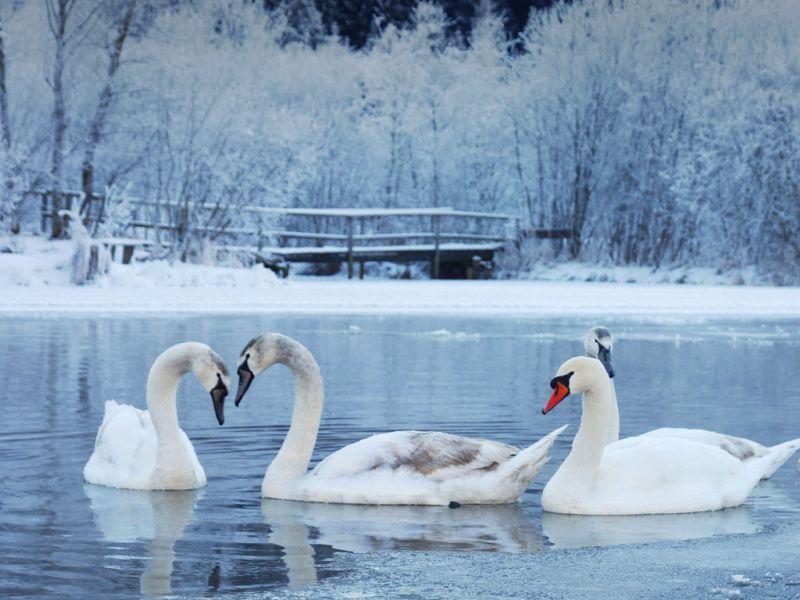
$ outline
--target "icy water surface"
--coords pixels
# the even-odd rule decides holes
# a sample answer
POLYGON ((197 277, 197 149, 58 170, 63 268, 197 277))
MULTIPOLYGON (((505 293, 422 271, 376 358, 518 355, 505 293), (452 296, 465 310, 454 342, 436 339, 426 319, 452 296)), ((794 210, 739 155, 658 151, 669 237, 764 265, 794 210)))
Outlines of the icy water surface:
MULTIPOLYGON (((306 589, 323 582, 326 590, 358 562, 336 560, 339 553, 391 552, 399 558, 413 551, 552 553, 566 547, 606 546, 732 535, 730 544, 799 517, 800 491, 794 459, 760 487, 743 507, 713 513, 649 517, 585 518, 542 514, 539 505, 542 487, 566 454, 579 421, 580 403, 571 398, 546 417, 539 413, 550 392, 548 383, 561 361, 581 352, 580 337, 592 321, 423 317, 200 317, 152 318, 0 318, 0 358, 2 413, 0 432, 0 595, 124 597, 168 594, 203 595, 306 589), (316 355, 326 381, 326 405, 314 462, 341 446, 376 432, 413 428, 441 430, 526 445, 566 422, 573 425, 558 441, 553 457, 517 506, 459 508, 338 506, 259 500, 260 481, 288 426, 293 393, 289 371, 279 367, 259 377, 240 408, 227 404, 225 426, 217 427, 209 396, 191 376, 185 378, 179 393, 179 416, 208 474, 208 488, 195 492, 150 493, 115 490, 83 484, 82 475, 107 398, 145 408, 144 385, 151 361, 168 345, 191 339, 210 343, 231 365, 247 339, 267 329, 298 337, 316 355)), ((672 319, 608 322, 618 337, 614 353, 624 436, 665 425, 708 428, 773 444, 800 435, 800 321, 747 322, 672 319)))

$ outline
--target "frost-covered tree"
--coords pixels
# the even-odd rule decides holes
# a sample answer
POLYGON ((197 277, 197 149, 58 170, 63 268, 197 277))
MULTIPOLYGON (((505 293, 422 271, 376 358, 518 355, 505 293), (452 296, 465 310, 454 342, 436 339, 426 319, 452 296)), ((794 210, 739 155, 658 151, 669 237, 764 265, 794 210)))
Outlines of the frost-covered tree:
MULTIPOLYGON (((15 189, 53 187, 101 191, 111 186, 158 206, 130 205, 137 218, 154 222, 159 239, 176 237, 179 258, 214 235, 236 243, 235 229, 289 227, 296 223, 254 222, 241 206, 362 207, 454 207, 516 214, 523 229, 566 226, 573 234, 568 243, 519 243, 520 265, 549 256, 597 263, 672 266, 698 265, 758 274, 760 281, 799 282, 800 222, 798 188, 800 17, 791 0, 736 0, 719 4, 686 0, 579 0, 534 13, 519 40, 506 37, 509 2, 477 2, 468 24, 453 21, 457 5, 396 0, 355 3, 343 0, 246 2, 215 0, 188 2, 150 0, 21 0, 0 5, 0 130, 5 182, 12 172, 15 189), (354 31, 336 30, 350 22, 354 31)), ((430 222, 371 223, 377 231, 395 227, 427 232, 430 222)), ((310 223, 321 232, 334 227, 326 218, 310 223)))

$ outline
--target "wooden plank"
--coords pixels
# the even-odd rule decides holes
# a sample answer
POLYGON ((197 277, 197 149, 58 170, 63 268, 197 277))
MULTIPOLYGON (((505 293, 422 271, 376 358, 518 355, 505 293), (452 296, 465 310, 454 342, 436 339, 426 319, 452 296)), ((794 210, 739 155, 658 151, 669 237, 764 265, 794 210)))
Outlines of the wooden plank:
POLYGON ((347 230, 347 253, 348 275, 348 279, 353 279, 353 264, 354 258, 353 254, 354 250, 353 229, 353 217, 348 217, 346 222, 347 230))
POLYGON ((536 238, 541 239, 568 239, 572 237, 572 233, 570 229, 562 228, 557 229, 538 229, 534 230, 534 234, 536 238))
MULTIPOLYGON (((354 246, 352 252, 353 260, 411 262, 426 261, 431 260, 434 250, 434 245, 430 244, 422 245, 392 246, 354 246)), ((349 256, 348 249, 343 247, 319 247, 289 248, 274 247, 261 249, 260 254, 270 254, 283 257, 287 262, 341 262, 346 262, 349 256)), ((440 263, 465 260, 470 260, 473 256, 477 256, 484 260, 491 260, 495 252, 503 247, 503 244, 477 244, 473 245, 452 243, 440 244, 440 263)))
POLYGON ((241 209, 250 212, 299 216, 314 216, 352 218, 384 217, 393 216, 431 216, 435 215, 487 219, 514 220, 515 216, 507 214, 456 210, 450 207, 422 208, 394 209, 352 208, 340 208, 322 209, 263 207, 246 206, 241 209))
MULTIPOLYGON (((282 237, 302 239, 327 240, 339 240, 343 241, 347 240, 347 236, 342 234, 310 233, 294 231, 270 230, 266 230, 261 233, 265 237, 273 236, 282 237)), ((358 236, 354 236, 354 238, 358 238, 358 236)))
POLYGON ((445 216, 464 217, 470 218, 487 219, 513 220, 517 218, 516 216, 500 213, 479 212, 473 211, 450 210, 445 216))
POLYGON ((278 214, 296 216, 308 216, 354 218, 380 217, 387 216, 429 216, 435 214, 450 214, 453 209, 447 208, 390 209, 371 209, 343 208, 321 209, 298 208, 259 207, 245 206, 243 211, 270 214, 278 214))
MULTIPOLYGON (((354 240, 361 241, 393 240, 434 239, 438 236, 433 232, 409 232, 407 233, 360 234, 354 236, 354 240)), ((493 241, 500 242, 506 240, 505 236, 463 233, 438 233, 440 239, 458 240, 493 241)))
POLYGON ((432 222, 434 233, 434 249, 432 261, 431 278, 434 279, 439 279, 439 272, 441 256, 440 247, 440 218, 437 214, 432 217, 432 222))

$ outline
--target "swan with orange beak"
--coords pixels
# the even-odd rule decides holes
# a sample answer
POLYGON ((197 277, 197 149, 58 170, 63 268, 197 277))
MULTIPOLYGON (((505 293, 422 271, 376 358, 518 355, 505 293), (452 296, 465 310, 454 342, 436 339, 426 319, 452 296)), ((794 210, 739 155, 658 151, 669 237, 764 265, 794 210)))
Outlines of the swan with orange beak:
POLYGON ((800 448, 800 438, 769 448, 765 455, 748 461, 742 461, 719 447, 666 433, 656 436, 645 434, 606 444, 609 416, 613 397, 611 382, 604 365, 597 359, 579 355, 564 362, 550 383, 552 392, 542 412, 546 415, 572 394, 582 394, 581 422, 569 454, 543 491, 542 506, 545 511, 570 514, 605 515, 623 515, 698 512, 737 506, 743 503, 761 479, 772 473, 800 448))

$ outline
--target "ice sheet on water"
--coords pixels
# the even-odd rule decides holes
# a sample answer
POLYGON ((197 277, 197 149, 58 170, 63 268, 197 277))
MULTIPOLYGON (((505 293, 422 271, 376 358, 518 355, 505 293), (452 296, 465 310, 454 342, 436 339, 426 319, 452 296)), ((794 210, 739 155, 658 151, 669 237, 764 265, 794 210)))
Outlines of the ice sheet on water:
POLYGON ((470 333, 461 331, 453 332, 446 329, 438 329, 436 330, 424 332, 418 335, 429 337, 443 341, 477 341, 481 339, 481 333, 470 333))

